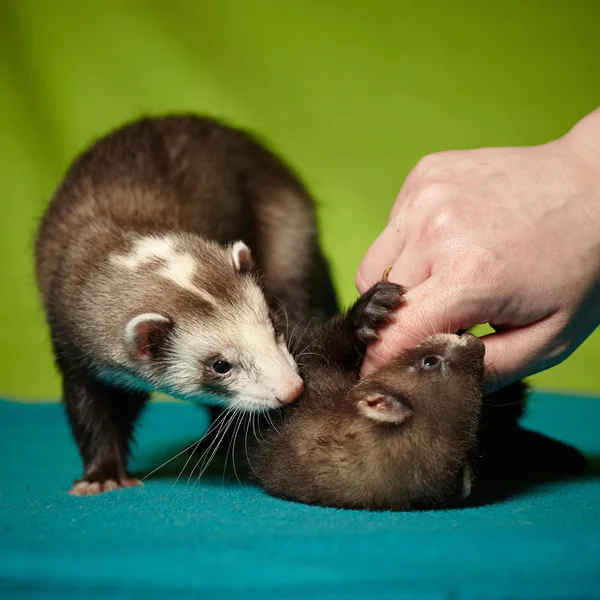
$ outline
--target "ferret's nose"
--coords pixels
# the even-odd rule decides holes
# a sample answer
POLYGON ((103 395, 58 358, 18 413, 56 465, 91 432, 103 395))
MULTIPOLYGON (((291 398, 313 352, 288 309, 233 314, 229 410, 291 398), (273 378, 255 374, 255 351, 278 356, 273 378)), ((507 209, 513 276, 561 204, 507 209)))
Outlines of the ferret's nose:
POLYGON ((472 354, 477 358, 483 357, 485 353, 485 347, 482 340, 478 337, 470 333, 463 333, 460 337, 460 341, 457 347, 464 348, 463 352, 466 351, 472 354))
POLYGON ((293 382, 286 390, 283 395, 277 397, 277 400, 283 404, 288 404, 296 400, 302 393, 304 389, 304 384, 302 379, 298 378, 298 380, 293 382))

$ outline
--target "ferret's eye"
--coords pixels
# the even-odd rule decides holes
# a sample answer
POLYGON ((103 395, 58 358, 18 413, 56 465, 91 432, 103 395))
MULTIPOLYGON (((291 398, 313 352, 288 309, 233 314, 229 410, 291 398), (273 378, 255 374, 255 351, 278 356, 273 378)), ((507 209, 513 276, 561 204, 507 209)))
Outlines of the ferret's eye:
POLYGON ((436 368, 440 364, 440 360, 439 357, 435 356, 428 356, 422 359, 422 367, 425 369, 431 370, 436 368))
POLYGON ((215 372, 222 375, 227 373, 231 370, 231 366, 229 362, 221 360, 218 360, 213 363, 212 367, 215 372))

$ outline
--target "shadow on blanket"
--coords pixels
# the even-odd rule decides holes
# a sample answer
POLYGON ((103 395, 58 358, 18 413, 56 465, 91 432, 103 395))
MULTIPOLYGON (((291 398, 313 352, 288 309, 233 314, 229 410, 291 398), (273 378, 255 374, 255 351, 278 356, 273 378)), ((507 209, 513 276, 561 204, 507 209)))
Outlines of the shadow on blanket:
MULTIPOLYGON (((468 508, 494 504, 525 493, 546 484, 562 481, 600 480, 600 456, 586 458, 577 450, 571 446, 539 433, 521 428, 502 450, 483 455, 478 466, 475 486, 470 497, 462 506, 468 508)), ((197 446, 197 441, 167 447, 149 457, 154 468, 136 472, 135 476, 144 479, 174 479, 174 485, 195 486, 201 477, 203 484, 216 487, 226 485, 251 485, 246 457, 246 447, 244 442, 238 443, 235 458, 228 440, 211 456, 215 449, 197 446)))

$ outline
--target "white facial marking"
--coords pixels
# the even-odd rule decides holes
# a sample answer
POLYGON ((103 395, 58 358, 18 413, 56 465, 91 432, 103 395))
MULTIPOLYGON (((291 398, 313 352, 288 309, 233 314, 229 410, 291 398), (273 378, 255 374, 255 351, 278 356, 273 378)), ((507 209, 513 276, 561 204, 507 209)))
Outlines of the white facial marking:
POLYGON ((112 263, 129 269, 134 270, 156 259, 160 259, 166 264, 156 271, 158 275, 171 281, 180 287, 198 295, 211 304, 216 306, 217 302, 213 296, 193 284, 193 277, 196 267, 194 257, 188 253, 177 249, 172 238, 168 236, 147 236, 139 239, 135 242, 132 252, 127 255, 112 255, 110 259, 112 263))
MULTIPOLYGON (((129 384, 135 386, 138 377, 148 380, 158 390, 185 400, 220 404, 250 412, 278 407, 302 385, 296 364, 284 341, 276 336, 269 318, 269 311, 261 288, 250 277, 234 302, 221 302, 194 284, 194 275, 202 269, 195 257, 177 237, 178 236, 147 236, 138 238, 127 253, 110 255, 110 262, 122 269, 136 270, 150 265, 160 258, 155 274, 202 297, 216 308, 207 316, 201 311, 177 323, 161 370, 156 370, 150 361, 135 364, 138 371, 129 384), (204 380, 215 357, 222 357, 233 365, 231 373, 220 379, 211 373, 209 382, 204 380), (209 392, 206 383, 220 383, 224 392, 209 392)), ((243 242, 237 242, 229 248, 229 265, 234 269, 240 269, 251 253, 243 242)), ((161 315, 148 313, 134 318, 127 326, 125 334, 128 343, 135 342, 136 330, 145 319, 167 319, 161 315)), ((114 378, 119 374, 107 373, 106 377, 114 378)))
POLYGON ((214 401, 247 411, 256 411, 280 406, 278 399, 286 398, 289 390, 301 384, 301 379, 297 373, 297 366, 286 346, 277 342, 270 324, 251 317, 250 313, 246 315, 241 314, 224 316, 220 327, 205 328, 201 324, 179 331, 177 341, 173 345, 169 368, 165 382, 167 388, 175 395, 203 402, 214 401), (212 358, 216 353, 233 364, 232 374, 224 378, 224 386, 230 395, 226 398, 209 398, 202 392, 203 382, 201 361, 212 358))
POLYGON ((207 299, 212 303, 216 302, 213 297, 196 287, 193 283, 193 277, 195 270, 195 261, 191 255, 184 253, 175 253, 165 259, 166 265, 159 270, 157 274, 170 280, 180 287, 193 292, 207 299))
POLYGON ((138 268, 144 264, 158 258, 166 259, 174 252, 174 247, 173 240, 167 236, 145 236, 135 241, 132 252, 127 255, 112 255, 110 259, 114 264, 117 264, 133 270, 138 268))

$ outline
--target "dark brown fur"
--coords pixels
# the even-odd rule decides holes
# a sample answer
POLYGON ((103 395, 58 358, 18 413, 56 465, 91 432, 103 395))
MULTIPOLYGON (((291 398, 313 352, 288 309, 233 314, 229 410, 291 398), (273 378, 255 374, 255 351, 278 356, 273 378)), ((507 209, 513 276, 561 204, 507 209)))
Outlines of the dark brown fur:
MULTIPOLYGON (((154 302, 162 305, 167 313, 184 314, 186 310, 200 311, 197 298, 192 299, 182 290, 145 287, 143 271, 127 285, 114 279, 104 266, 108 253, 129 248, 128 234, 186 233, 223 244, 242 239, 250 247, 264 285, 265 294, 275 314, 284 308, 291 328, 305 319, 334 313, 338 307, 326 263, 319 246, 312 200, 302 184, 282 161, 247 134, 209 119, 190 115, 144 119, 121 128, 96 142, 75 160, 55 194, 42 221, 36 245, 37 280, 50 329, 53 348, 63 382, 63 395, 72 429, 84 462, 84 479, 89 482, 119 481, 127 477, 126 461, 134 422, 148 397, 147 391, 134 391, 99 381, 95 373, 109 362, 115 337, 121 334, 125 320, 154 302)), ((212 268, 210 253, 196 258, 212 270, 212 276, 195 284, 211 287, 213 295, 236 294, 237 280, 222 271, 218 262, 212 268)))
POLYGON ((363 295, 345 315, 337 317, 310 332, 306 353, 300 357, 306 389, 298 401, 284 410, 274 429, 265 432, 266 442, 254 445, 249 457, 250 468, 259 484, 273 495, 301 502, 339 507, 402 510, 449 507, 458 504, 468 493, 478 474, 496 463, 546 464, 561 473, 577 471, 585 462, 578 452, 557 442, 520 429, 517 425, 525 404, 526 388, 520 382, 484 398, 482 393, 484 347, 482 342, 470 334, 456 338, 462 343, 450 347, 437 335, 406 352, 377 373, 359 381, 358 370, 365 347, 401 300, 402 288, 392 283, 380 282, 363 295), (386 399, 381 408, 398 412, 400 423, 380 422, 367 417, 359 409, 361 402, 386 399), (423 367, 423 358, 440 355, 445 360, 446 376, 440 369, 429 371, 423 367), (539 444, 531 446, 532 437, 539 444))

